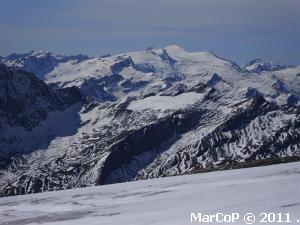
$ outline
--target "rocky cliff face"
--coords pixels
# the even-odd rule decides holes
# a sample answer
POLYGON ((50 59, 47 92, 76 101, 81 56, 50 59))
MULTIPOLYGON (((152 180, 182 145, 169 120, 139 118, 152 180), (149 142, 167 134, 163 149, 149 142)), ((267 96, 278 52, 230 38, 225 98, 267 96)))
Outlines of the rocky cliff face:
POLYGON ((65 89, 53 90, 46 84, 37 78, 31 73, 11 68, 3 64, 0 64, 0 132, 1 136, 0 143, 1 148, 0 151, 0 163, 1 167, 7 164, 6 162, 10 160, 10 157, 18 153, 24 152, 21 145, 20 149, 16 148, 17 137, 20 133, 20 128, 24 133, 29 133, 42 122, 46 120, 50 112, 63 111, 70 106, 80 101, 81 101, 82 96, 78 88, 74 87, 65 89))
POLYGON ((220 58, 209 52, 197 53, 189 53, 174 45, 163 49, 155 49, 96 59, 89 59, 73 64, 66 62, 48 74, 47 85, 31 74, 2 67, 0 89, 2 110, 9 116, 2 116, 1 143, 2 155, 6 155, 0 174, 0 195, 4 196, 48 191, 158 177, 182 174, 211 167, 218 167, 228 162, 248 162, 273 157, 300 156, 300 110, 298 102, 300 94, 296 84, 299 82, 299 67, 280 70, 275 72, 258 74, 243 70, 234 63, 220 58), (79 88, 85 101, 80 102, 79 88), (15 114, 23 116, 15 118, 15 114))
POLYGON ((3 64, 0 64, 0 100, 1 122, 1 128, 6 124, 12 126, 20 126, 30 130, 47 117, 47 113, 50 111, 55 111, 62 110, 78 101, 81 97, 79 90, 75 87, 57 90, 53 90, 42 81, 37 78, 31 73, 7 67, 3 64))

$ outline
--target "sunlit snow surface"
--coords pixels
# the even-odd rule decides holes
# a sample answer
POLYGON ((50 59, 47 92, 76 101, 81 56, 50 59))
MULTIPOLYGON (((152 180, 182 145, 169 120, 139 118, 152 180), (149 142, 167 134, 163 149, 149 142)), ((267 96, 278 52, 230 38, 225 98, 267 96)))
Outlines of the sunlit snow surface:
POLYGON ((185 108, 189 105, 194 105, 197 101, 201 100, 204 95, 197 93, 191 92, 189 93, 184 93, 177 96, 151 96, 147 98, 138 100, 131 103, 128 107, 128 109, 133 110, 141 110, 148 109, 159 110, 176 109, 185 108))
MULTIPOLYGON (((63 225, 69 224, 76 225, 102 225, 122 224, 135 225, 146 224, 150 225, 159 224, 177 225, 190 224, 190 212, 211 214, 219 212, 226 213, 236 212, 241 213, 251 212, 257 215, 262 212, 290 213, 292 222, 288 224, 297 224, 295 220, 300 219, 300 163, 291 163, 264 167, 253 168, 193 175, 164 178, 103 186, 21 196, 9 197, 0 199, 0 225, 48 224, 63 225)), ((234 224, 245 224, 242 220, 234 224)))

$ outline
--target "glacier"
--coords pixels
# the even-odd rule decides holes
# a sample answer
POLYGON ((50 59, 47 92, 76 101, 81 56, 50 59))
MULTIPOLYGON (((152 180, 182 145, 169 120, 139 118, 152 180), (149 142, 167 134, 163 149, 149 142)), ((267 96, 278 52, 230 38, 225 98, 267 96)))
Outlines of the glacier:
MULTIPOLYGON (((0 225, 33 224, 79 225, 83 224, 96 225, 111 225, 124 224, 139 225, 143 224, 178 225, 191 224, 191 212, 207 214, 224 213, 239 213, 241 216, 250 212, 258 216, 261 212, 284 213, 290 213, 291 224, 296 224, 300 217, 300 162, 293 163, 226 171, 162 178, 85 188, 19 196, 0 198, 0 225)), ((231 224, 245 224, 242 218, 231 224)), ((255 224, 260 224, 257 217, 255 224)))

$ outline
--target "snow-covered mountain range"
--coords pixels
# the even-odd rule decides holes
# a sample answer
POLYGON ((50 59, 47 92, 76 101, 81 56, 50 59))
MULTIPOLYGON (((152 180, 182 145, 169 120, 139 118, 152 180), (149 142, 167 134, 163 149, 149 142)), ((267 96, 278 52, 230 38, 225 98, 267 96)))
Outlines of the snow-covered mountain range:
POLYGON ((89 59, 89 57, 83 54, 67 56, 57 55, 52 54, 54 53, 43 51, 34 51, 32 50, 24 54, 17 54, 15 53, 2 58, 1 61, 10 66, 25 70, 25 71, 33 73, 41 79, 44 79, 45 75, 49 73, 56 67, 61 63, 70 62, 77 63, 81 61, 89 59))
POLYGON ((30 52, 24 55, 13 55, 3 58, 0 73, 0 99, 1 103, 0 124, 1 167, 0 176, 0 195, 5 196, 97 185, 181 174, 237 162, 246 162, 273 157, 300 156, 300 67, 280 66, 256 66, 262 62, 253 62, 244 66, 240 66, 233 62, 219 57, 211 52, 189 52, 177 46, 169 46, 161 49, 149 48, 145 51, 133 52, 112 56, 90 58, 82 55, 69 57, 65 56, 56 56, 47 52, 30 52), (42 81, 32 75, 37 75, 42 81))
POLYGON ((269 62, 265 62, 261 59, 255 59, 249 62, 245 65, 242 67, 249 71, 253 72, 258 73, 265 71, 276 71, 285 69, 290 68, 293 66, 281 65, 277 63, 269 62))

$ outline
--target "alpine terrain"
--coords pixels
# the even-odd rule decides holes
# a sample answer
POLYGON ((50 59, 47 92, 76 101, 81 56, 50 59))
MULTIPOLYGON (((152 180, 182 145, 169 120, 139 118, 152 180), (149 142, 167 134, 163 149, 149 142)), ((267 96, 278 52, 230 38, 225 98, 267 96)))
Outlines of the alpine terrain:
POLYGON ((217 56, 211 52, 189 52, 177 46, 169 46, 161 49, 149 48, 144 51, 134 52, 111 56, 89 57, 84 55, 68 56, 57 56, 49 52, 29 52, 25 54, 15 54, 1 58, 0 73, 0 196, 6 196, 75 188, 191 173, 253 163, 263 160, 273 160, 289 158, 298 159, 300 152, 300 66, 286 66, 254 60, 243 66, 217 56))

